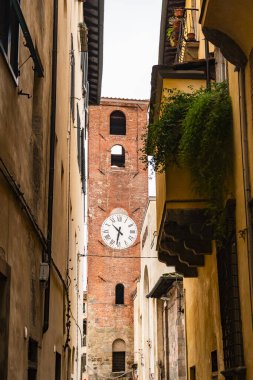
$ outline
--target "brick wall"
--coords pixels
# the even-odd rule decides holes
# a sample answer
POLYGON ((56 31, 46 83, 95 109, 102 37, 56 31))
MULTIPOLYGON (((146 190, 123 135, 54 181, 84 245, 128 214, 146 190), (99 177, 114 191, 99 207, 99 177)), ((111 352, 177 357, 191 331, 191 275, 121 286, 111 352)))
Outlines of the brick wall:
POLYGON ((142 145, 141 136, 145 129, 147 122, 147 101, 142 101, 107 99, 102 99, 100 107, 90 107, 89 122, 89 169, 88 192, 88 224, 89 233, 88 282, 88 365, 89 379, 95 378, 94 372, 106 376, 110 375, 112 370, 112 344, 115 339, 121 339, 125 341, 126 347, 126 370, 130 370, 133 363, 133 303, 132 296, 136 286, 136 280, 139 276, 140 266, 140 253, 139 234, 144 215, 144 211, 147 203, 147 172, 139 158, 141 154, 139 150, 142 145), (107 247, 103 244, 100 234, 100 229, 103 222, 115 208, 124 209, 137 225, 138 233, 137 244, 127 249, 117 251, 107 247), (116 110, 121 110, 126 116, 126 135, 121 136, 115 135, 110 135, 110 114, 116 110), (122 145, 125 150, 125 168, 111 168, 111 147, 116 144, 122 145), (125 288, 125 300, 124 305, 115 305, 115 287, 117 283, 122 283, 125 288), (113 258, 113 256, 133 257, 135 258, 113 258))

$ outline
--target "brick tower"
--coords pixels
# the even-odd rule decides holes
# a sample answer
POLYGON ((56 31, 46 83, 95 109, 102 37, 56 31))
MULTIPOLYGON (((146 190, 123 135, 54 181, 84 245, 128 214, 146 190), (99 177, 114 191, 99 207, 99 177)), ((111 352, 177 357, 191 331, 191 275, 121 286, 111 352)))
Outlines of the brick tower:
POLYGON ((103 98, 99 107, 90 107, 89 120, 89 158, 88 215, 89 242, 88 257, 88 313, 87 340, 88 366, 89 380, 115 376, 132 370, 132 365, 134 360, 133 329, 133 295, 140 270, 140 252, 139 235, 148 196, 147 181, 147 172, 139 158, 141 154, 142 141, 141 137, 146 127, 148 102, 134 100, 103 98))

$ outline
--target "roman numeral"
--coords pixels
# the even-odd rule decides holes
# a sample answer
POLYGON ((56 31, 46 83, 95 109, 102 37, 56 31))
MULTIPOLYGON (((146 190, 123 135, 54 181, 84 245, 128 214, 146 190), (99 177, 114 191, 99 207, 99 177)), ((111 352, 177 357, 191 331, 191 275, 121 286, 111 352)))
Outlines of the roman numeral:
POLYGON ((135 230, 130 230, 131 235, 132 234, 135 234, 135 230))
POLYGON ((106 234, 110 233, 109 232, 109 230, 103 230, 102 232, 106 234))
POLYGON ((134 237, 130 236, 127 238, 131 241, 134 239, 132 238, 134 237))
POLYGON ((109 244, 112 245, 115 243, 115 240, 112 239, 109 244))
POLYGON ((117 244, 118 249, 119 248, 121 247, 121 243, 119 241, 117 244))
POLYGON ((135 224, 131 224, 127 226, 129 227, 129 228, 133 226, 135 224))
POLYGON ((117 217, 117 221, 120 222, 122 222, 122 216, 118 215, 117 217))
POLYGON ((113 223, 115 223, 115 219, 112 217, 111 216, 110 221, 113 223))
POLYGON ((110 224, 106 223, 105 224, 105 225, 110 227, 110 224))
POLYGON ((104 239, 105 238, 107 240, 111 239, 110 235, 109 234, 105 235, 104 239))

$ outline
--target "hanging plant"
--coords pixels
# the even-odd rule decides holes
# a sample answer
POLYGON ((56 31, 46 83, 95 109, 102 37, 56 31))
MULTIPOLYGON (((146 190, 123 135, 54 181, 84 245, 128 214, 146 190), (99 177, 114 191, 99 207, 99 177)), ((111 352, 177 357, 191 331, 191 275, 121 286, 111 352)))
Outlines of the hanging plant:
POLYGON ((232 123, 232 107, 226 83, 220 83, 212 86, 211 90, 199 90, 195 92, 192 102, 182 123, 182 136, 179 146, 179 160, 182 165, 190 168, 192 176, 194 188, 199 195, 207 198, 218 207, 222 207, 224 199, 231 160, 231 151, 232 143, 231 139, 232 123))
POLYGON ((153 124, 149 125, 147 133, 143 135, 144 143, 144 147, 142 150, 142 160, 147 163, 147 155, 152 155, 153 157, 152 164, 155 171, 163 172, 168 165, 172 163, 178 164, 178 149, 181 137, 181 126, 193 96, 191 93, 187 93, 176 90, 168 90, 161 107, 161 117, 153 124))
POLYGON ((191 171, 192 185, 198 195, 209 200, 209 209, 212 221, 217 224, 219 230, 222 223, 222 211, 225 197, 227 193, 229 173, 231 168, 232 146, 231 136, 232 126, 232 107, 226 83, 215 84, 209 89, 201 89, 187 93, 175 90, 169 92, 167 99, 163 103, 161 109, 161 117, 157 122, 149 126, 145 141, 144 154, 153 155, 152 165, 155 171, 162 172, 172 164, 187 168, 191 171))

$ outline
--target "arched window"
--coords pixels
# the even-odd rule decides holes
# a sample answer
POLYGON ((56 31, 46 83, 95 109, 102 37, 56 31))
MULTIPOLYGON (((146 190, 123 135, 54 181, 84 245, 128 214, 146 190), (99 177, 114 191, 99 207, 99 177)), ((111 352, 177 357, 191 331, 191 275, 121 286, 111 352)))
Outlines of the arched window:
POLYGON ((112 349, 112 372, 125 372, 125 352, 126 350, 125 345, 125 341, 121 339, 117 339, 113 342, 112 349))
POLYGON ((117 284, 115 288, 115 304, 124 304, 124 285, 122 284, 117 284))
POLYGON ((125 167, 125 149, 120 145, 114 145, 111 149, 111 166, 116 167, 125 167))
POLYGON ((124 113, 123 113, 120 111, 115 111, 111 113, 110 118, 110 134, 113 135, 125 135, 126 133, 126 119, 124 113))

